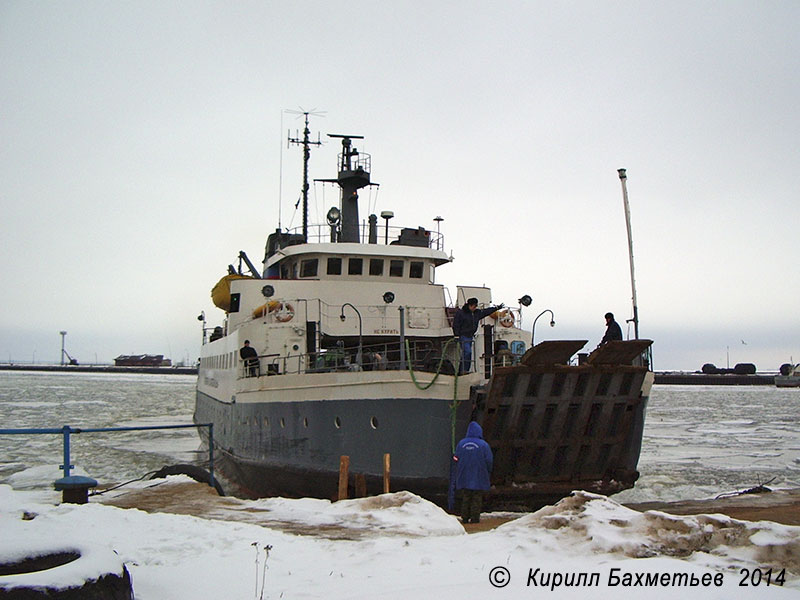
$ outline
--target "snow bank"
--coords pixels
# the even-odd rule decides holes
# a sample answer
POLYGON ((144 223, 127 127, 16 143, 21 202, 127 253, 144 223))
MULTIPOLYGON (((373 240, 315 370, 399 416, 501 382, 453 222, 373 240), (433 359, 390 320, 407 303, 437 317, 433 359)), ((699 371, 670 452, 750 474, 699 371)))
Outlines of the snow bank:
POLYGON ((264 598, 389 600, 411 598, 446 600, 543 597, 555 600, 669 598, 760 600, 800 597, 800 575, 797 563, 800 529, 768 522, 748 523, 716 515, 676 517, 662 513, 636 513, 604 497, 582 493, 496 529, 470 535, 452 535, 449 516, 412 495, 403 493, 336 503, 312 500, 269 499, 252 503, 288 519, 306 519, 312 523, 340 523, 351 520, 374 525, 374 533, 352 541, 295 535, 254 524, 117 508, 94 503, 58 506, 0 485, 0 537, 5 548, 23 548, 28 539, 62 540, 65 547, 114 549, 130 571, 137 600, 195 600, 199 598, 258 598, 263 587, 264 598), (655 574, 689 573, 696 577, 719 577, 721 585, 688 587, 655 585, 650 587, 614 585, 613 575, 655 574), (768 569, 786 568, 784 586, 740 586, 740 569, 768 569), (596 573, 597 581, 586 579, 583 585, 551 585, 556 576, 576 576, 596 573), (428 536, 386 535, 387 530, 422 530, 429 522, 428 536), (23 522, 24 511, 35 518, 23 522), (262 549, 273 546, 268 557, 262 549))

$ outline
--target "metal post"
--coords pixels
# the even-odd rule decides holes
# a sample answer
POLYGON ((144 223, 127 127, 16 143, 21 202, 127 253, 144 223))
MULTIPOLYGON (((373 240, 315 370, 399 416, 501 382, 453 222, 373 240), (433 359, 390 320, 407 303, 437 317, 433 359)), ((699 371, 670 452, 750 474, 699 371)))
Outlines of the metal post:
POLYGON ((619 177, 621 181, 622 189, 628 241, 629 252, 630 272, 632 292, 633 316, 634 329, 635 339, 639 339, 638 320, 638 304, 635 284, 633 246, 630 211, 626 184, 627 178, 626 173, 626 169, 618 169, 619 177))
POLYGON ((60 363, 62 367, 65 363, 64 359, 65 353, 65 337, 67 333, 67 331, 60 331, 60 334, 62 338, 61 351, 61 358, 60 363))
POLYGON ((549 312, 551 316, 551 320, 550 323, 551 327, 555 326, 554 316, 553 311, 549 309, 546 309, 539 313, 533 322, 532 331, 531 346, 533 347, 535 344, 535 329, 536 323, 540 317, 549 312))
POLYGON ((405 340, 405 309, 404 305, 399 307, 400 317, 400 353, 401 369, 404 370, 406 369, 405 340))
POLYGON ((71 469, 72 467, 70 457, 70 436, 71 430, 70 426, 66 425, 62 427, 63 435, 63 446, 64 462, 61 468, 64 472, 64 477, 69 477, 71 469))

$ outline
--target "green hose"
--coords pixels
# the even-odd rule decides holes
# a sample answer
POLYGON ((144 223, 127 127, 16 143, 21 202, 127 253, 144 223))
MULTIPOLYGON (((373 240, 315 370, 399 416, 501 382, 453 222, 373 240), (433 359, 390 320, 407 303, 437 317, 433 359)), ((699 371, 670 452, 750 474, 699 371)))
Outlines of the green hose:
MULTIPOLYGON (((412 361, 408 359, 408 369, 414 384, 419 390, 428 390, 435 382, 441 373, 441 369, 445 356, 447 350, 452 343, 456 342, 455 338, 450 338, 442 349, 441 354, 434 377, 430 382, 424 385, 420 384, 417 380, 413 368, 412 361)), ((456 367, 454 378, 453 399, 449 406, 451 415, 451 452, 454 453, 456 444, 455 436, 456 418, 457 409, 459 402, 457 395, 458 391, 458 370, 456 367)), ((409 340, 405 339, 406 356, 410 357, 410 349, 409 340)))

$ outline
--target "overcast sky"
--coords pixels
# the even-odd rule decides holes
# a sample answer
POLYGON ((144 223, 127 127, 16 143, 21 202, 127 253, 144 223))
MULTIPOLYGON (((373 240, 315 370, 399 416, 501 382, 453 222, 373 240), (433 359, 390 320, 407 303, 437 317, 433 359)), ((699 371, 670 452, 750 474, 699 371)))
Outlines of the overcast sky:
MULTIPOLYGON (((512 304, 526 292, 535 299, 522 324, 528 329, 540 310, 553 309, 557 326, 537 323, 536 340, 582 338, 593 348, 604 332, 603 314, 611 309, 622 323, 632 315, 627 243, 618 167, 627 168, 634 240, 641 337, 653 338, 656 369, 699 369, 703 363, 753 362, 763 371, 800 357, 800 276, 797 253, 800 201, 800 2, 788 1, 650 2, 265 2, 38 2, 0 1, 0 181, 1 235, 0 361, 59 361, 61 330, 67 330, 67 350, 81 362, 108 361, 123 353, 164 353, 176 361, 199 356, 201 309, 218 325, 223 315, 210 301, 210 289, 242 249, 260 266, 267 234, 281 221, 283 228, 302 224, 294 205, 301 187, 301 150, 286 147, 287 129, 302 129, 302 122, 284 109, 327 111, 310 122, 313 132, 365 135, 359 149, 372 154, 372 180, 381 184, 375 210, 394 210, 394 225, 436 227, 433 218, 441 214, 446 249, 456 260, 438 270, 439 283, 492 286, 495 300, 512 304)), ((328 143, 311 154, 311 177, 335 177, 338 144, 328 143)), ((313 187, 310 220, 317 223, 338 199, 332 187, 313 187)))

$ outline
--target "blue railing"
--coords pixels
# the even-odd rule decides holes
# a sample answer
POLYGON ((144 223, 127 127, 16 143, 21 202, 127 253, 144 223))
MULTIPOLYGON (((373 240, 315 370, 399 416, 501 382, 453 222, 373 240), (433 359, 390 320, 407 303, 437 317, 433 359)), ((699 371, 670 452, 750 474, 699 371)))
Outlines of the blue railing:
POLYGON ((70 453, 70 434, 129 431, 161 430, 174 429, 208 427, 209 431, 209 485, 215 487, 214 470, 214 458, 213 423, 203 423, 201 424, 187 424, 152 426, 141 426, 98 428, 75 428, 65 425, 59 428, 0 429, 0 435, 57 434, 63 435, 64 463, 58 467, 64 471, 64 477, 70 477, 70 472, 75 466, 71 464, 70 453))

